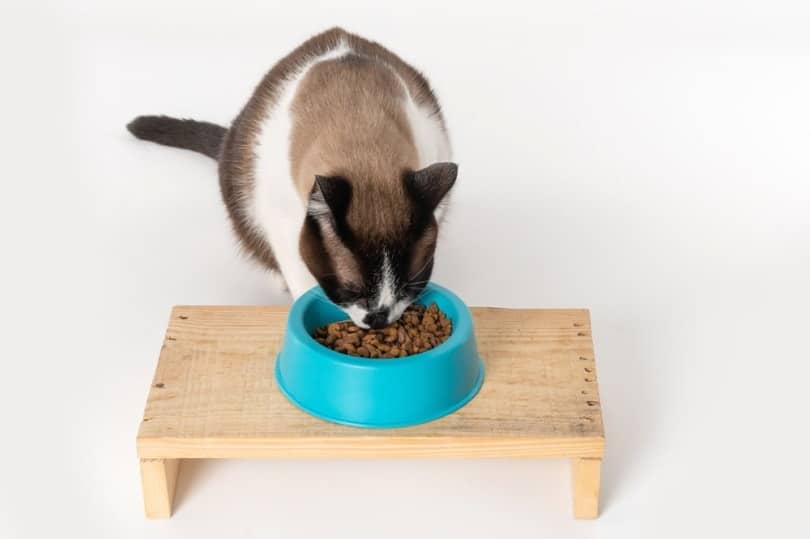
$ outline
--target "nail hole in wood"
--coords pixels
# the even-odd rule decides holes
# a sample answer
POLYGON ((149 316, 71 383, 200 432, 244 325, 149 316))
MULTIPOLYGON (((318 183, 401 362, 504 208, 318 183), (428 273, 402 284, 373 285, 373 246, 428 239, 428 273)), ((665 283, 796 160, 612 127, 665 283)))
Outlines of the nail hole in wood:
POLYGON ((179 315, 178 318, 182 320, 187 320, 188 318, 188 316, 184 315, 179 315))
POLYGON ((587 382, 593 382, 593 379, 589 378, 584 378, 584 381, 587 382))
POLYGON ((164 383, 156 383, 155 386, 157 388, 164 388, 164 383))
POLYGON ((592 373, 593 371, 593 369, 589 368, 586 367, 585 369, 584 367, 584 371, 588 373, 592 373))
POLYGON ((590 406, 594 406, 598 405, 598 402, 596 401, 586 401, 587 405, 590 406))

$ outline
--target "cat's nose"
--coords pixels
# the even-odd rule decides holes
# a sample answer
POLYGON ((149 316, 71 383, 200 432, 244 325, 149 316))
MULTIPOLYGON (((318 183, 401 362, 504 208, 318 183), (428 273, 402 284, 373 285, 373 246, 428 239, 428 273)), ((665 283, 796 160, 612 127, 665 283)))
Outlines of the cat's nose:
POLYGON ((367 314, 364 318, 363 322, 373 329, 379 329, 385 327, 387 324, 387 322, 389 311, 388 309, 381 309, 383 310, 374 311, 367 314))

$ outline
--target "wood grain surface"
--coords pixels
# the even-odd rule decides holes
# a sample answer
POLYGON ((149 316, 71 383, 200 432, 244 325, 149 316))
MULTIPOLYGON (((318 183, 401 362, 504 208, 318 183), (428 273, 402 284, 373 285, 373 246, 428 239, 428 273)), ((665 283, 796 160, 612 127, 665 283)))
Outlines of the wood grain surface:
POLYGON ((336 425, 311 417, 290 404, 277 389, 274 377, 274 364, 284 331, 288 307, 239 306, 235 307, 179 307, 173 309, 137 438, 138 454, 143 459, 273 457, 602 457, 604 439, 588 310, 559 310, 472 308, 478 346, 486 366, 486 379, 478 396, 458 412, 421 426, 387 430, 370 430, 336 425))

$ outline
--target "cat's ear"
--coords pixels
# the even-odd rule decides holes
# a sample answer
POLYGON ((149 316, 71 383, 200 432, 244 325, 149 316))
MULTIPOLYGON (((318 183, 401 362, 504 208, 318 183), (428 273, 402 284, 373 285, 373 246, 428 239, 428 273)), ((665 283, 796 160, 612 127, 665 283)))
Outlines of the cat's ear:
POLYGON ((425 168, 406 175, 405 180, 406 186, 410 194, 421 204, 430 211, 434 211, 455 183, 459 167, 454 163, 442 162, 433 164, 425 168))
POLYGON ((345 178, 339 177, 326 177, 316 175, 315 180, 308 203, 308 208, 307 213, 311 216, 317 218, 324 216, 331 216, 336 219, 344 217, 348 209, 351 197, 351 185, 345 178))

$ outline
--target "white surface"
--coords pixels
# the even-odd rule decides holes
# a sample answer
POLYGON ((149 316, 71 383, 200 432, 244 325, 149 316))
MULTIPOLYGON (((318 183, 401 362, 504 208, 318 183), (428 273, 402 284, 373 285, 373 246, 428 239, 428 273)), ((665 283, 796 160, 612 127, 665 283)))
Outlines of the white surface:
POLYGON ((0 538, 55 537, 72 531, 84 537, 323 537, 380 538, 798 536, 807 533, 808 283, 810 271, 810 13, 805 2, 534 2, 531 10, 502 1, 493 5, 445 2, 351 5, 340 2, 168 2, 143 0, 122 5, 104 2, 2 7, 2 197, 3 374, 0 378, 0 538), (171 304, 285 303, 286 298, 271 292, 263 273, 240 259, 221 204, 213 163, 201 156, 135 141, 123 128, 138 113, 163 113, 226 122, 235 115, 266 68, 304 38, 335 23, 381 41, 427 72, 443 102, 461 171, 448 226, 444 229, 435 277, 475 305, 591 307, 607 435, 601 518, 590 523, 571 520, 567 463, 560 461, 260 461, 191 463, 182 471, 176 515, 170 521, 144 521, 134 439, 171 304))

